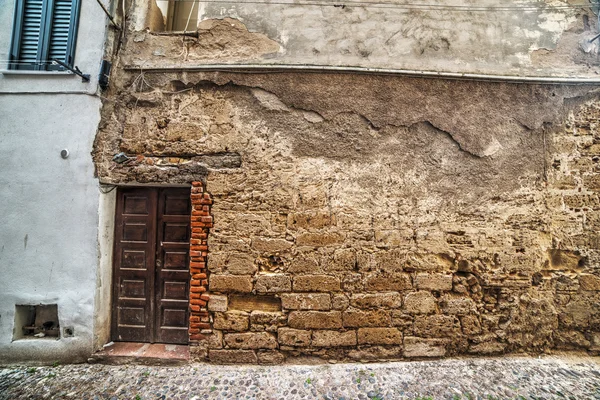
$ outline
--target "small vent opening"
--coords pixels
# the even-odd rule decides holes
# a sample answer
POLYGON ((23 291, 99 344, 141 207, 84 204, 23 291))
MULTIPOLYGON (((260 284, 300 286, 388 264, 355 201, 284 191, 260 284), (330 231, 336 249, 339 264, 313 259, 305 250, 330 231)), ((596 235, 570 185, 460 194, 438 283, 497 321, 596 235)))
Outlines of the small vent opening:
POLYGON ((55 303, 50 305, 16 305, 15 320, 13 336, 13 340, 30 339, 58 339, 60 336, 60 329, 58 317, 58 308, 55 303))

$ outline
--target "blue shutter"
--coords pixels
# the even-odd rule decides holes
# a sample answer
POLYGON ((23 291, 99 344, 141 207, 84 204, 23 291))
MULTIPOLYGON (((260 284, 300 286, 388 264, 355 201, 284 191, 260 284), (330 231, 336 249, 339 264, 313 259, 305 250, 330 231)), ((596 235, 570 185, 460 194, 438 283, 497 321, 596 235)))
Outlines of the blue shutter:
POLYGON ((13 43, 12 61, 14 61, 13 68, 18 69, 37 69, 40 55, 40 39, 43 21, 45 16, 44 0, 22 0, 21 8, 17 10, 15 21, 15 30, 13 37, 16 43, 13 43), (20 17, 20 21, 16 20, 20 17))
POLYGON ((10 69, 64 69, 52 63, 52 59, 58 59, 70 65, 74 64, 75 40, 79 14, 80 0, 17 0, 14 25, 10 69))
POLYGON ((71 60, 68 59, 69 35, 71 31, 71 20, 73 8, 73 0, 54 0, 54 7, 52 15, 52 20, 50 32, 49 48, 48 59, 51 60, 56 58, 66 63, 71 64, 71 60))

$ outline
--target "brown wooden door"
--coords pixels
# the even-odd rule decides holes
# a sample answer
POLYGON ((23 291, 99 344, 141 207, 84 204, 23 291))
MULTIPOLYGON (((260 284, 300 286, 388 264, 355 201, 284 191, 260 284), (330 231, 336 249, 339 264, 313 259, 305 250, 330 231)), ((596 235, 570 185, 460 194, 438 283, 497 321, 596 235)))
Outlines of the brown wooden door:
POLYGON ((119 188, 117 198, 115 233, 112 335, 114 341, 123 341, 171 343, 187 343, 189 314, 188 303, 189 284, 190 190, 186 188, 119 188))

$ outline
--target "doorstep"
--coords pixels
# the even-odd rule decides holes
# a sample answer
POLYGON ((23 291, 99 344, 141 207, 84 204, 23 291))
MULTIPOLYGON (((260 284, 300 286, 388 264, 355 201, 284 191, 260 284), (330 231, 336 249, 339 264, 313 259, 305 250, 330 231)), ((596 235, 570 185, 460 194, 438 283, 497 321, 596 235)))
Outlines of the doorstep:
POLYGON ((115 342, 104 346, 103 349, 93 354, 87 361, 93 363, 116 364, 114 365, 129 364, 160 365, 177 365, 188 364, 190 357, 189 346, 185 345, 165 344, 158 344, 126 342, 115 342))

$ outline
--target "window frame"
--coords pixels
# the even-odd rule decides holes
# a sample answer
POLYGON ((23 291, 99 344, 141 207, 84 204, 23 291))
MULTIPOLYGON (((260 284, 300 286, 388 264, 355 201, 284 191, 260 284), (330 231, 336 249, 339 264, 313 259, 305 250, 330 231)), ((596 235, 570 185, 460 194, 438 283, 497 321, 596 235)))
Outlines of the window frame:
MULTIPOLYGON (((11 41, 10 53, 8 66, 8 70, 56 71, 64 71, 65 67, 55 64, 49 63, 48 56, 49 56, 55 0, 42 0, 42 14, 40 24, 40 32, 35 63, 31 65, 22 64, 19 60, 20 54, 21 39, 23 28, 23 24, 25 13, 25 4, 26 0, 16 0, 11 41)), ((71 18, 69 24, 69 32, 67 41, 66 60, 62 60, 72 67, 74 62, 77 35, 78 29, 81 4, 81 0, 72 0, 72 6, 71 18)))

